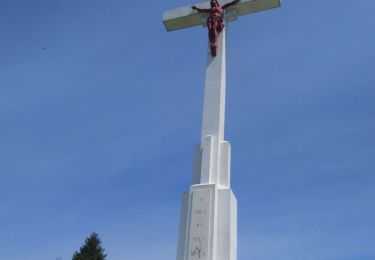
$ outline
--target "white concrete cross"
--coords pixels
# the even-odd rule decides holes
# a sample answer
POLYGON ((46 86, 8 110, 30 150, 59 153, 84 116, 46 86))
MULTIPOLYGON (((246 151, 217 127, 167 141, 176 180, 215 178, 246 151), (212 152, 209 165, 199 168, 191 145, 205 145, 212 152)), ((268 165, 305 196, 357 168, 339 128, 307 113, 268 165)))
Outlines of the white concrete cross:
MULTIPOLYGON (((230 187, 230 145, 224 138, 225 99, 226 85, 226 33, 224 28, 217 40, 218 46, 217 55, 213 58, 208 47, 207 54, 207 65, 206 69, 204 103, 201 136, 201 143, 196 149, 194 159, 192 185, 188 192, 184 193, 181 210, 180 231, 177 256, 177 260, 237 260, 237 201, 230 187)), ((193 10, 190 5, 165 12, 163 18, 164 25, 168 31, 176 30, 198 25, 205 25, 208 15, 193 10)), ((234 20, 239 16, 273 8, 280 7, 280 0, 242 0, 225 11, 224 23, 234 20)), ((209 0, 195 6, 206 9, 210 7, 209 0)), ((219 0, 220 6, 233 1, 231 0, 219 0)))
MULTIPOLYGON (((206 21, 207 15, 192 10, 191 5, 171 10, 165 12, 163 16, 163 21, 165 26, 168 31, 171 31, 181 29, 198 25, 204 25, 206 21)), ((229 20, 235 20, 239 16, 257 12, 273 8, 280 7, 280 0, 243 0, 231 7, 227 12, 227 14, 230 9, 232 11, 230 15, 226 17, 228 21, 229 20)), ((196 5, 197 7, 202 8, 209 8, 209 1, 206 1, 196 5)), ((231 2, 230 0, 218 0, 221 5, 231 2)))
MULTIPOLYGON (((226 82, 226 76, 225 27, 218 39, 218 52, 215 58, 211 57, 209 50, 207 51, 208 61, 206 71, 206 76, 205 93, 203 114, 201 138, 203 153, 202 167, 206 169, 198 178, 200 183, 221 183, 217 169, 217 165, 220 161, 218 153, 220 149, 217 145, 224 141, 225 96, 226 82), (214 147, 213 153, 207 154, 204 148, 206 145, 214 147), (207 155, 212 159, 207 162, 207 155), (212 136, 211 140, 207 137, 212 136)), ((205 25, 208 15, 204 13, 200 13, 192 9, 190 5, 177 9, 166 11, 163 16, 163 21, 165 26, 168 31, 176 30, 198 25, 205 25)), ((243 0, 231 7, 225 13, 225 22, 236 20, 238 16, 278 7, 281 5, 280 0, 243 0)), ((209 1, 205 1, 195 6, 201 8, 210 8, 209 1)), ((223 183, 229 186, 229 176, 220 176, 224 178, 223 183)), ((231 0, 222 0, 218 2, 222 5, 231 2, 231 0)))

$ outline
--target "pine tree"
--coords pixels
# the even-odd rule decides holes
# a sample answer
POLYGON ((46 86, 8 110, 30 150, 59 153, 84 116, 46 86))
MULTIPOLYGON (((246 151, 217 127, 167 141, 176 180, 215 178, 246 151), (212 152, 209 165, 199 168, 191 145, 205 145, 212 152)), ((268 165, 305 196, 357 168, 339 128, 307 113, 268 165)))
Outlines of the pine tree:
POLYGON ((101 242, 97 234, 93 233, 85 240, 85 244, 80 248, 80 252, 75 252, 73 256, 72 260, 105 260, 107 255, 105 253, 104 255, 104 250, 101 246, 101 242))

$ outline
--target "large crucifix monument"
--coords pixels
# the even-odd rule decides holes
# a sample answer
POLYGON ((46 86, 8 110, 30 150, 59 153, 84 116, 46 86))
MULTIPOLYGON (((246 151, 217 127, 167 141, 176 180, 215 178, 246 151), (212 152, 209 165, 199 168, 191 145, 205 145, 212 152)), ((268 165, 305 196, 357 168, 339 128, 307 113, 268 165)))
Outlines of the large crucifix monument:
POLYGON ((176 30, 197 25, 207 25, 209 32, 209 45, 206 72, 203 116, 201 136, 201 144, 196 147, 194 158, 192 182, 189 191, 184 193, 182 201, 177 260, 237 260, 237 201, 230 187, 230 143, 224 140, 224 127, 226 80, 226 47, 225 24, 230 21, 235 20, 239 16, 281 6, 279 0, 220 0, 211 0, 192 6, 188 6, 164 12, 163 21, 165 26, 168 31, 176 30))

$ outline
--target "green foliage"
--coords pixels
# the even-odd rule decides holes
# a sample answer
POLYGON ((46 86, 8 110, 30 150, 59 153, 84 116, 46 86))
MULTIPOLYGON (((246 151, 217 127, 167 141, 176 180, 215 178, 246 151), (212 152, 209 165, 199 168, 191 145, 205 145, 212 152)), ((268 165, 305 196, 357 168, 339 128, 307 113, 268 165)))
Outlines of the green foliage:
POLYGON ((101 242, 97 234, 93 233, 85 240, 85 244, 81 247, 79 252, 75 252, 73 256, 72 260, 105 260, 107 255, 105 253, 104 255, 104 250, 101 246, 101 242))

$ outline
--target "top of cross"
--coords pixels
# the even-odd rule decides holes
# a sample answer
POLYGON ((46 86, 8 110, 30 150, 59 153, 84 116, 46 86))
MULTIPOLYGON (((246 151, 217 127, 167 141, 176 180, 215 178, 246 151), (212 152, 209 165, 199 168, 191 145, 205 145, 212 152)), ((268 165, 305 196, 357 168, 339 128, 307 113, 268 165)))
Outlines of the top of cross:
MULTIPOLYGON (((191 6, 186 6, 179 8, 175 9, 164 12, 163 19, 164 24, 167 30, 170 31, 181 29, 198 25, 204 25, 206 21, 207 14, 197 12, 192 10, 191 6)), ((281 5, 281 0, 243 0, 237 4, 229 9, 226 16, 226 20, 235 20, 239 16, 273 8, 280 7, 281 5)), ((196 5, 196 6, 200 8, 210 8, 209 1, 205 1, 196 5)), ((223 5, 228 3, 232 0, 219 0, 219 4, 223 5)))

